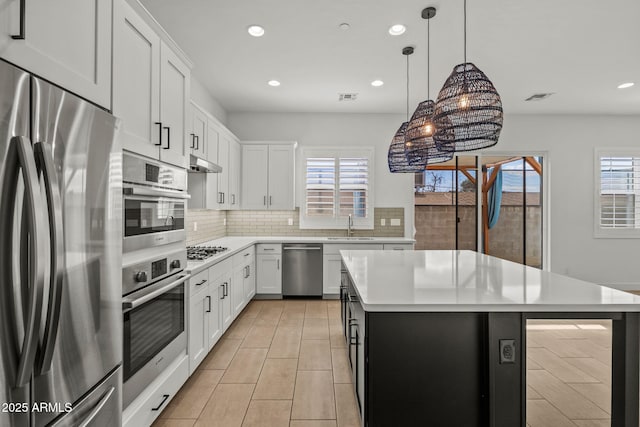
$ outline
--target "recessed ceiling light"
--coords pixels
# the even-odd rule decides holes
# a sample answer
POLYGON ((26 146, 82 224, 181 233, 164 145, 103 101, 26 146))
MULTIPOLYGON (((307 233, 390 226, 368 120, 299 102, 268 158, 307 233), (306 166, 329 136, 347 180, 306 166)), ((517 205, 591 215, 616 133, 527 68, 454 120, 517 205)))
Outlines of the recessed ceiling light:
POLYGON ((384 82, 380 80, 375 80, 371 82, 371 85, 375 87, 379 87, 384 85, 384 82))
POLYGON ((626 82, 628 83, 624 83, 617 86, 618 89, 622 89, 627 88, 634 86, 634 83, 632 82, 626 82))
POLYGON ((256 25, 252 25, 247 28, 248 33, 252 36, 255 37, 260 37, 264 35, 265 31, 263 27, 256 25))
POLYGON ((269 82, 268 80, 268 85, 272 86, 273 87, 277 87, 281 85, 281 83, 279 81, 275 80, 270 80, 269 82))
POLYGON ((404 25, 400 24, 395 24, 390 27, 388 31, 390 35, 395 36, 401 35, 402 34, 406 31, 406 27, 404 25))
POLYGON ((346 23, 341 23, 339 26, 340 29, 345 31, 350 29, 350 24, 346 23))

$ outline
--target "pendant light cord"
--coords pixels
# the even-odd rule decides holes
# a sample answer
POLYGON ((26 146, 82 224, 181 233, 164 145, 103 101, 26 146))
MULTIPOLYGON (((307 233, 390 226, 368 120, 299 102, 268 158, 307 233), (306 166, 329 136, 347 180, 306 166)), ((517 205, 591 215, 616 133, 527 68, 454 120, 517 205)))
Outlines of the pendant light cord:
POLYGON ((409 56, 411 55, 406 55, 406 60, 407 64, 406 71, 406 119, 407 123, 409 120, 409 56))
POLYGON ((464 60, 465 68, 466 70, 467 56, 467 2, 468 1, 464 0, 464 33, 463 31, 464 37, 464 60))
POLYGON ((427 22, 427 99, 431 99, 430 96, 430 19, 428 19, 427 22))

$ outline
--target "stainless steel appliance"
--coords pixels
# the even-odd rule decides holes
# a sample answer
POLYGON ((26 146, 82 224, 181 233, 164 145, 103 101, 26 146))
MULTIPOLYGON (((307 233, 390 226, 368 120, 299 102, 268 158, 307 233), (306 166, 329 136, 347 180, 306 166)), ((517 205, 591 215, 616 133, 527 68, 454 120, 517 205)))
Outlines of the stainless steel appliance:
POLYGON ((0 60, 0 401, 4 406, 0 413, 0 426, 117 426, 121 423, 122 373, 121 255, 122 249, 122 159, 116 137, 117 120, 113 116, 81 99, 0 60))
POLYGON ((137 263, 126 266, 122 271, 123 295, 122 305, 124 321, 123 343, 124 405, 126 407, 187 348, 187 341, 185 320, 186 306, 186 285, 189 275, 184 273, 186 262, 186 250, 178 249, 166 255, 156 256, 137 263))
POLYGON ((187 246, 187 259, 190 261, 201 261, 224 252, 228 250, 228 248, 219 246, 187 246))
POLYGON ((322 296, 323 292, 323 257, 321 244, 285 244, 283 247, 282 277, 283 287, 283 296, 322 296))
MULTIPOLYGON (((190 172, 215 173, 222 173, 222 167, 218 165, 196 156, 192 154, 190 156, 190 172)), ((192 134, 193 136, 198 137, 192 134)))
POLYGON ((187 171, 166 164, 130 153, 125 151, 123 158, 124 230, 123 251, 128 252, 171 243, 185 241, 186 237, 185 226, 185 211, 186 199, 190 198, 187 192, 187 171))

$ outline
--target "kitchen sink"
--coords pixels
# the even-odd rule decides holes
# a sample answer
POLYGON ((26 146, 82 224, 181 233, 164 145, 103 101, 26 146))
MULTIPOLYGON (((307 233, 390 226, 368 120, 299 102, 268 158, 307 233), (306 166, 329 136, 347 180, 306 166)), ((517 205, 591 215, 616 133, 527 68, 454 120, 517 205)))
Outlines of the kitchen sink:
POLYGON ((374 238, 372 237, 329 237, 326 239, 331 240, 374 240, 374 238))

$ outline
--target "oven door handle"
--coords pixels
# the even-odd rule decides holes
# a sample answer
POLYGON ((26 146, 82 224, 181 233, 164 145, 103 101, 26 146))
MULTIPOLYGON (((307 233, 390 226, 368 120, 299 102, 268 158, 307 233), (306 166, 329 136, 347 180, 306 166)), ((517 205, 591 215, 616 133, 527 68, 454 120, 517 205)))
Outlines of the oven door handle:
POLYGON ((190 278, 190 273, 179 277, 177 280, 165 285, 153 286, 153 285, 140 292, 142 295, 136 298, 125 297, 122 301, 122 306, 124 310, 127 310, 135 308, 180 285, 190 278))
POLYGON ((128 196, 134 195, 135 196, 140 196, 163 197, 177 199, 190 199, 191 197, 188 193, 181 191, 172 190, 164 189, 158 189, 142 187, 132 186, 126 186, 123 190, 123 195, 128 196))

